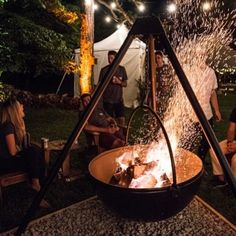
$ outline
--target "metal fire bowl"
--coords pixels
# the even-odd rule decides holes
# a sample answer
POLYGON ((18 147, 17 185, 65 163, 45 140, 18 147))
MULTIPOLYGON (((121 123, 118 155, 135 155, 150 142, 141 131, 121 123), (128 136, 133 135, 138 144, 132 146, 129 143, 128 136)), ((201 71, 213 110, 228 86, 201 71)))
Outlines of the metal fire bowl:
MULTIPOLYGON (((183 149, 179 149, 176 156, 181 157, 180 161, 176 161, 176 175, 177 181, 176 186, 171 185, 166 187, 158 188, 127 188, 109 184, 111 178, 115 172, 117 166, 116 163, 116 158, 126 152, 130 152, 138 146, 129 146, 115 149, 102 153, 92 160, 89 165, 89 171, 96 183, 97 194, 102 201, 110 208, 114 210, 119 214, 124 217, 141 220, 147 220, 149 221, 165 219, 176 214, 186 207, 190 203, 197 191, 203 174, 203 167, 201 159, 193 153, 183 149)), ((175 160, 179 160, 179 158, 175 158, 175 160)))

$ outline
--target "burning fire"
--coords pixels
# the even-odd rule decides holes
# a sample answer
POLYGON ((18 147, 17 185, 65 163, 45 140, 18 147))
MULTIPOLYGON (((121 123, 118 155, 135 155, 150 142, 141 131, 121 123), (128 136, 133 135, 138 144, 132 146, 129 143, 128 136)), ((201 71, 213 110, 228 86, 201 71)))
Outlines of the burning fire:
POLYGON ((168 152, 167 148, 162 148, 158 143, 154 143, 148 147, 140 145, 137 149, 137 145, 133 150, 128 152, 124 152, 121 156, 116 159, 117 164, 117 168, 116 172, 113 176, 112 180, 114 183, 124 187, 135 188, 153 188, 167 186, 171 184, 172 180, 172 174, 170 158, 168 152))
MULTIPOLYGON (((205 79, 206 67, 204 67, 203 62, 207 61, 208 64, 219 71, 227 68, 235 71, 235 66, 230 68, 226 63, 228 58, 223 49, 232 41, 232 29, 235 23, 236 11, 224 13, 220 2, 216 0, 212 0, 212 8, 210 12, 199 12, 202 0, 189 0, 191 1, 179 0, 179 5, 178 14, 185 17, 177 17, 173 19, 174 28, 171 32, 172 43, 178 58, 196 95, 199 100, 205 96, 205 85, 208 79, 205 79)), ((156 134, 155 129, 150 126, 152 119, 144 119, 138 124, 142 124, 142 127, 136 128, 135 133, 132 138, 135 144, 147 144, 157 140, 145 151, 145 155, 142 150, 135 150, 127 152, 118 157, 116 161, 117 165, 116 173, 112 177, 111 182, 121 186, 133 188, 145 188, 162 187, 168 185, 172 182, 172 173, 169 155, 164 139, 156 134)), ((188 158, 178 156, 178 146, 187 150, 192 150, 198 146, 199 139, 199 135, 193 127, 192 124, 198 120, 186 95, 176 75, 175 78, 176 86, 175 90, 164 115, 163 123, 169 137, 175 159, 176 169, 181 169, 181 165, 184 170, 180 174, 187 178, 190 174, 196 168, 194 164, 190 162, 188 158), (184 163, 188 163, 188 168, 185 167, 184 163)), ((233 62, 236 56, 232 56, 233 62)))

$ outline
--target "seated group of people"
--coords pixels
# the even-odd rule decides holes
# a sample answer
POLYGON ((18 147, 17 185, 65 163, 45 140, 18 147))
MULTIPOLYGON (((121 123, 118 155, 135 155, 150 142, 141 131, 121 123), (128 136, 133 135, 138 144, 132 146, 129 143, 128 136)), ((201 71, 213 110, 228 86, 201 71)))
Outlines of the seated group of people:
MULTIPOLYGON (((10 98, 2 105, 0 115, 0 173, 22 170, 29 172, 31 187, 34 191, 38 192, 40 189, 45 177, 45 162, 40 148, 27 143, 27 134, 24 121, 24 109, 22 104, 14 98, 10 98)), ((92 114, 89 120, 85 126, 85 130, 91 132, 97 132, 101 133, 99 138, 101 147, 105 150, 120 147, 125 145, 125 136, 122 128, 120 128, 115 119, 106 113, 103 107, 103 103, 99 102, 92 114)), ((236 179, 236 106, 230 116, 227 134, 227 139, 219 143, 223 153, 229 161, 234 176, 236 179)), ((211 159, 212 159, 213 173, 215 175, 218 182, 217 186, 222 186, 226 184, 223 171, 217 158, 212 151, 210 151, 211 159)), ((84 110, 91 100, 91 95, 87 94, 83 94, 81 100, 84 110)), ((44 199, 39 206, 46 208, 50 206, 44 199)))

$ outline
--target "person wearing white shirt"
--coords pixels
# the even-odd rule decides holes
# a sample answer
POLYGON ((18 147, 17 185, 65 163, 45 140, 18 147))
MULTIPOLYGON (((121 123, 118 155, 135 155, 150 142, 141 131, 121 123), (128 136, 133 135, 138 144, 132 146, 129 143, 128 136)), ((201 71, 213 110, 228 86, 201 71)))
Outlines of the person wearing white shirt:
MULTIPOLYGON (((201 91, 198 93, 196 93, 197 97, 205 115, 208 121, 213 128, 213 117, 218 122, 222 120, 221 114, 219 108, 218 100, 216 90, 218 86, 217 82, 217 78, 215 73, 213 69, 204 64, 201 68, 203 72, 203 77, 201 85, 201 91)), ((208 142, 203 132, 201 132, 202 138, 197 152, 199 157, 203 160, 204 160, 207 153, 210 147, 208 142)))

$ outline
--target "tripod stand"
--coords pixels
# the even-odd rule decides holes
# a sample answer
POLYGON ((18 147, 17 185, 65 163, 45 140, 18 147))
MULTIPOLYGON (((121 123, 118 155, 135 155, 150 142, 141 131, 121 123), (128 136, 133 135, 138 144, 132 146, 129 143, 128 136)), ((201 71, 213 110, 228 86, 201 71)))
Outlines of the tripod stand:
POLYGON ((83 115, 75 127, 68 139, 60 155, 54 165, 50 174, 46 180, 39 193, 37 194, 22 221, 15 235, 21 235, 25 230, 28 224, 35 212, 40 202, 44 196, 49 186, 52 182, 68 153, 72 145, 76 139, 81 133, 85 125, 101 97, 115 73, 121 61, 128 49, 135 36, 142 35, 149 38, 149 49, 150 51, 149 56, 150 64, 149 68, 150 72, 151 88, 151 101, 152 107, 155 112, 157 111, 155 96, 156 89, 155 88, 156 82, 155 75, 153 35, 159 35, 164 44, 165 48, 173 67, 186 94, 197 116, 206 136, 224 171, 227 180, 236 196, 236 183, 226 159, 222 153, 218 144, 218 142, 210 126, 207 121, 195 95, 179 62, 169 42, 162 25, 159 19, 155 17, 149 17, 143 18, 137 20, 131 29, 126 39, 113 62, 110 69, 106 74, 104 83, 100 83, 83 115))

